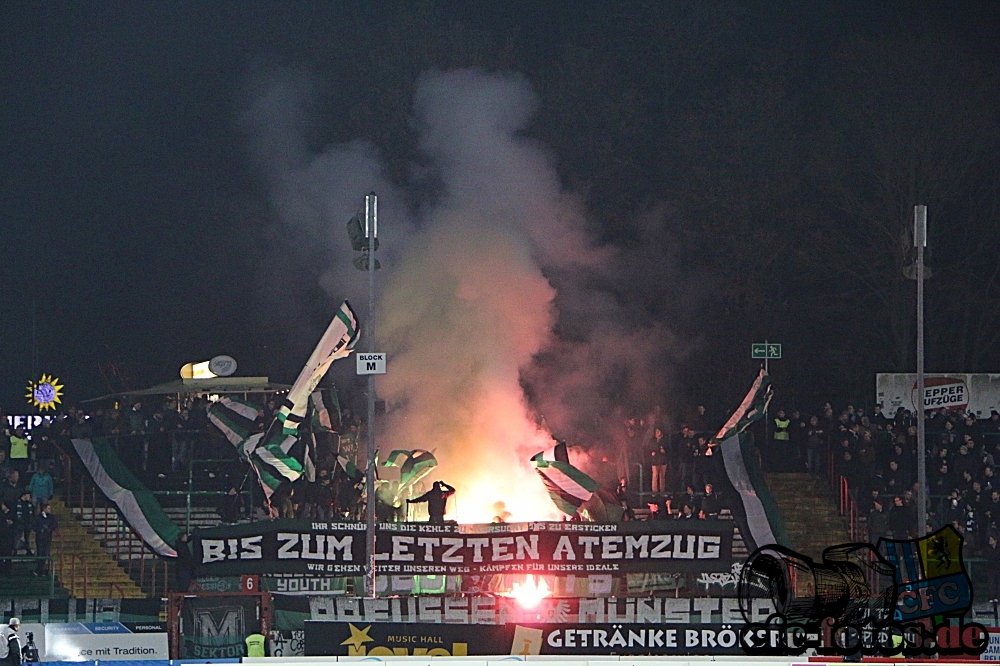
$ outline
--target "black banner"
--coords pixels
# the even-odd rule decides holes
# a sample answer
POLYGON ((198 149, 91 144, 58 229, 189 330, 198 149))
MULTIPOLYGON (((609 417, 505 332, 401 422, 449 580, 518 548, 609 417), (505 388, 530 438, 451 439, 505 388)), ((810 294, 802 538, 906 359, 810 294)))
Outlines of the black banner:
POLYGON ((466 625, 387 623, 354 623, 306 621, 305 626, 305 656, 406 656, 577 655, 733 655, 744 654, 738 642, 737 627, 726 625, 656 624, 544 624, 466 625))
MULTIPOLYGON (((705 520, 638 522, 615 524, 557 522, 485 525, 432 525, 424 523, 382 523, 377 530, 377 569, 380 574, 401 575, 424 574, 480 575, 506 573, 565 575, 618 574, 652 572, 729 572, 732 554, 733 521, 705 520)), ((200 565, 200 576, 252 573, 296 573, 361 575, 364 566, 365 524, 277 520, 195 531, 193 541, 194 558, 200 565)))
POLYGON ((185 597, 182 605, 180 631, 182 640, 180 659, 212 659, 235 658, 246 656, 245 638, 251 634, 260 632, 261 622, 258 596, 233 596, 213 597, 185 597))

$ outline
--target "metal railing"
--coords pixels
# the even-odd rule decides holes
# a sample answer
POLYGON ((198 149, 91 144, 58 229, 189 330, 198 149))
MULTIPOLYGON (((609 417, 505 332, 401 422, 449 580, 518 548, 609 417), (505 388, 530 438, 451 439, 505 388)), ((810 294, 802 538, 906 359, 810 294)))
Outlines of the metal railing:
MULTIPOLYGON (((190 490, 170 491, 161 490, 159 491, 151 491, 151 494, 157 497, 178 497, 182 496, 186 498, 185 515, 185 532, 190 533, 192 530, 191 518, 192 514, 192 497, 213 497, 217 498, 222 494, 218 491, 194 491, 190 490)), ((243 500, 244 509, 249 503, 251 494, 250 491, 243 491, 239 494, 243 500)))
MULTIPOLYGON (((87 599, 89 590, 89 564, 81 554, 74 553, 69 555, 71 570, 69 576, 70 588, 71 594, 77 595, 77 561, 79 560, 81 567, 82 597, 87 599)), ((67 581, 65 560, 66 554, 61 551, 59 557, 60 579, 64 584, 67 581)))
POLYGON ((838 479, 838 495, 839 513, 847 522, 850 540, 854 542, 859 541, 866 541, 868 537, 866 520, 861 522, 857 503, 855 491, 850 488, 847 478, 841 475, 838 479))
MULTIPOLYGON (((42 571, 48 583, 47 595, 54 596, 56 575, 52 556, 13 555, 0 557, 0 576, 6 582, 13 582, 28 595, 35 596, 40 590, 19 583, 30 580, 27 576, 37 575, 41 581, 42 571)), ((21 590, 5 590, 5 595, 14 595, 20 593, 21 590)))

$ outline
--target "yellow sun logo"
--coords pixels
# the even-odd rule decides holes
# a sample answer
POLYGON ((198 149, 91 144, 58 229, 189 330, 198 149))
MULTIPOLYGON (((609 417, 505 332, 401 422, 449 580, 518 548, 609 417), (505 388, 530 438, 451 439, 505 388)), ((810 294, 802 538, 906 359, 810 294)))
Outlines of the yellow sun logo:
POLYGON ((41 410, 56 409, 56 405, 61 403, 62 390, 63 386, 58 383, 58 379, 45 374, 36 382, 33 381, 28 383, 26 397, 31 405, 41 410))

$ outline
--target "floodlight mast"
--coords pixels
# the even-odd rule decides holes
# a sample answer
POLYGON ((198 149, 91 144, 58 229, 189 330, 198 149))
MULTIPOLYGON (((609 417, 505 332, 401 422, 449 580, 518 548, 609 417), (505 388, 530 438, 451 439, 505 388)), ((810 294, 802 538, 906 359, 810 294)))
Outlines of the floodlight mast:
MULTIPOLYGON (((365 584, 368 597, 376 598, 376 518, 375 473, 376 456, 375 441, 375 374, 368 374, 367 432, 366 503, 366 560, 368 569, 365 584)), ((369 307, 367 324, 368 342, 368 351, 374 354, 376 350, 375 325, 375 276, 376 262, 374 257, 377 240, 377 195, 372 191, 365 199, 365 237, 367 241, 367 264, 369 279, 369 307)))
POLYGON ((917 440, 916 444, 918 493, 917 494, 917 533, 920 538, 926 536, 927 530, 926 521, 927 497, 926 474, 926 448, 924 348, 924 249, 927 243, 927 206, 917 204, 914 209, 914 227, 913 238, 917 253, 916 262, 917 304, 916 322, 917 400, 914 406, 917 426, 917 440))

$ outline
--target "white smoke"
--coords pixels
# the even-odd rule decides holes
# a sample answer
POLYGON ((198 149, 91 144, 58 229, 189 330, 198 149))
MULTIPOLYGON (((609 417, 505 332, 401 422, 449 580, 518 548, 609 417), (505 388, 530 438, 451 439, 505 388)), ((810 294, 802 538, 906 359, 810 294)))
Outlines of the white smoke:
POLYGON ((285 77, 261 89, 249 114, 260 136, 257 151, 269 168, 274 206, 289 230, 303 230, 328 250, 323 285, 336 300, 365 284, 350 274, 350 252, 345 243, 329 245, 316 230, 341 227, 366 192, 374 188, 387 203, 380 227, 387 269, 379 274, 378 346, 388 353, 388 374, 378 380, 378 392, 389 406, 385 426, 380 432, 381 450, 427 448, 439 458, 438 476, 458 487, 454 513, 461 522, 490 521, 500 500, 515 520, 556 517, 556 510, 528 463, 530 456, 555 444, 547 429, 538 427, 539 408, 562 437, 582 427, 605 431, 616 392, 648 392, 658 385, 654 361, 667 336, 664 330, 637 322, 615 296, 621 286, 620 255, 613 249, 598 247, 589 239, 582 201, 563 190, 550 155, 523 133, 537 102, 523 77, 460 70, 425 73, 418 82, 414 106, 421 146, 442 186, 435 200, 412 225, 405 221, 398 191, 383 179, 374 149, 359 141, 310 156, 287 113, 299 113, 304 95, 285 77))

